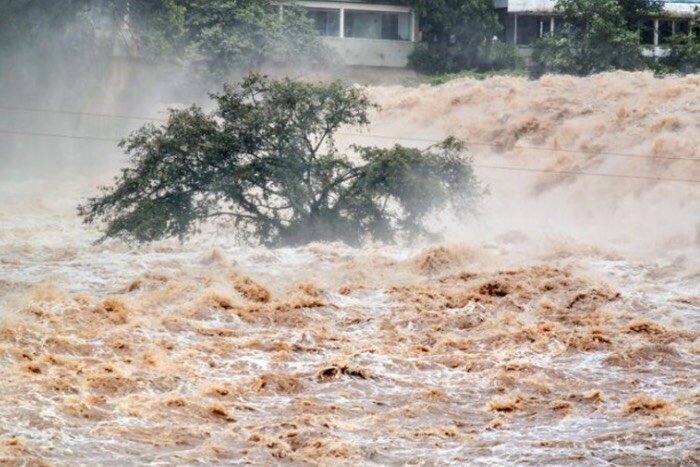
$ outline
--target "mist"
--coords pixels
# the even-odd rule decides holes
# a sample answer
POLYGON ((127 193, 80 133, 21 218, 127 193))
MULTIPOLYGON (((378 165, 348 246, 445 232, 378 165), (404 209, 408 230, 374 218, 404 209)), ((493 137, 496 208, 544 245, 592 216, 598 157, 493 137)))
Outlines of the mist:
POLYGON ((94 53, 76 29, 112 21, 97 9, 60 30, 45 28, 43 41, 0 47, 0 363, 4 380, 0 408, 0 464, 213 464, 245 461, 255 464, 538 464, 692 464, 697 461, 700 274, 700 75, 657 77, 649 73, 610 72, 587 77, 545 76, 537 80, 515 77, 454 80, 439 86, 381 84, 382 71, 271 66, 265 71, 313 80, 339 77, 349 81, 381 81, 364 89, 378 106, 368 129, 344 128, 337 144, 428 146, 450 135, 465 140, 477 175, 490 190, 471 215, 443 214, 432 221, 444 234, 437 244, 367 244, 355 249, 340 243, 317 243, 295 248, 264 248, 242 244, 230 228, 215 226, 184 243, 168 240, 139 245, 113 240, 95 244, 101 233, 78 219, 75 207, 129 164, 117 142, 142 125, 167 117, 167 108, 207 102, 207 92, 217 91, 222 83, 203 83, 188 64, 135 58, 129 36, 120 28, 94 53))
POLYGON ((538 80, 498 77, 485 80, 457 80, 442 86, 411 89, 396 87, 370 88, 371 96, 382 106, 369 133, 407 138, 402 143, 425 144, 410 138, 439 140, 451 134, 466 141, 478 173, 491 186, 491 196, 483 203, 481 215, 467 228, 452 229, 451 238, 468 238, 478 231, 483 237, 513 232, 542 237, 567 238, 595 246, 617 248, 646 255, 651 248, 657 253, 684 247, 698 248, 700 154, 697 141, 700 136, 697 119, 700 108, 700 82, 697 75, 658 78, 649 73, 610 72, 586 78, 546 76, 538 80), (551 173, 499 170, 495 168, 478 169, 480 165, 521 168, 556 172, 551 173), (593 175, 575 175, 576 171, 593 175))

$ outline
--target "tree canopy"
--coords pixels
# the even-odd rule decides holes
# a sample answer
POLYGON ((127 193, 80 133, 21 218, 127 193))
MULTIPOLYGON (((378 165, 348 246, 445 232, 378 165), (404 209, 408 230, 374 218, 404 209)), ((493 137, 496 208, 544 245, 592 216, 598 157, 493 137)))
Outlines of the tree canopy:
MULTIPOLYGON (((305 13, 288 2, 284 14, 280 14, 279 3, 272 0, 53 0, 49 2, 41 0, 13 0, 0 3, 0 63, 13 51, 30 51, 35 55, 68 57, 73 65, 79 57, 88 61, 119 46, 136 49, 141 57, 157 60, 195 62, 202 65, 197 69, 218 79, 224 76, 230 78, 232 70, 244 73, 265 63, 278 64, 307 63, 317 65, 325 61, 329 54, 305 13)), ((29 61, 25 54, 22 61, 29 61)))
POLYGON ((536 42, 533 57, 536 75, 547 71, 583 75, 614 69, 635 70, 646 66, 640 45, 638 22, 643 17, 660 11, 661 6, 659 2, 644 0, 557 0, 555 9, 560 16, 559 25, 555 33, 536 42))
POLYGON ((677 34, 671 38, 669 53, 660 59, 660 65, 666 69, 661 71, 679 71, 683 73, 696 73, 700 68, 700 8, 696 8, 694 18, 691 20, 688 34, 677 34))
POLYGON ((429 218, 447 209, 460 213, 468 212, 482 192, 468 159, 462 156, 463 144, 453 138, 425 150, 397 145, 391 148, 355 147, 348 153, 340 152, 333 139, 341 126, 366 126, 371 103, 360 89, 336 82, 329 84, 311 84, 289 79, 275 80, 253 73, 238 85, 226 85, 221 93, 212 95, 217 110, 209 114, 196 106, 171 112, 168 122, 164 126, 146 125, 121 143, 132 161, 111 186, 102 188, 102 193, 79 207, 79 213, 87 223, 103 221, 105 236, 138 241, 151 241, 166 237, 186 238, 210 221, 224 221, 232 224, 240 234, 266 245, 292 245, 315 240, 341 240, 354 245, 368 239, 390 241, 435 235, 428 225, 429 218))
POLYGON ((412 66, 421 72, 455 72, 467 69, 485 70, 512 67, 516 66, 518 61, 513 47, 500 41, 493 42, 493 38, 501 36, 504 28, 500 23, 492 0, 412 0, 408 2, 413 6, 420 18, 420 25, 423 36, 423 42, 410 59, 412 66))
POLYGON ((186 35, 187 49, 190 57, 205 64, 205 68, 217 78, 226 79, 235 71, 258 69, 265 64, 277 65, 306 64, 310 66, 317 66, 326 63, 329 54, 304 10, 295 7, 288 1, 282 15, 278 3, 270 0, 244 0, 230 1, 193 0, 186 17, 186 35))

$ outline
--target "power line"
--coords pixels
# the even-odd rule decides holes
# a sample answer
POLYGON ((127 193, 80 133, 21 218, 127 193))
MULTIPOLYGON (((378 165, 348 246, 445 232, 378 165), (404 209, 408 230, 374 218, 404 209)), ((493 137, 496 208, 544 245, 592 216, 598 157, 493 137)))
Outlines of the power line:
MULTIPOLYGON (((535 173, 542 173, 566 175, 577 175, 601 177, 612 178, 672 182, 696 183, 700 184, 700 180, 690 179, 660 177, 637 175, 618 174, 587 172, 576 171, 556 170, 540 169, 521 167, 500 166, 481 164, 472 164, 473 167, 483 169, 535 173)), ((90 140, 106 142, 120 142, 120 139, 86 136, 62 134, 4 130, 0 129, 0 134, 58 138, 82 140, 90 140)))
POLYGON ((138 116, 101 113, 76 111, 68 110, 39 108, 14 106, 0 105, 0 110, 19 111, 37 113, 60 114, 79 116, 84 116, 121 119, 147 121, 158 121, 165 122, 167 119, 138 116))
POLYGON ((519 167, 498 166, 478 164, 472 164, 473 167, 484 169, 490 169, 508 171, 555 174, 593 176, 597 177, 616 178, 641 180, 673 182, 696 183, 700 184, 700 180, 690 179, 674 178, 634 175, 600 173, 575 171, 539 169, 519 167))
MULTIPOLYGON (((700 158, 663 155, 648 155, 601 151, 594 152, 576 149, 558 148, 553 148, 541 146, 526 146, 516 145, 509 149, 534 150, 558 153, 560 152, 585 155, 658 160, 670 160, 679 161, 700 162, 700 158)), ((102 113, 86 112, 69 110, 0 105, 0 110, 24 111, 29 112, 60 114, 106 118, 128 119, 133 120, 166 122, 167 119, 139 116, 102 113)), ((352 132, 337 132, 338 135, 371 138, 422 142, 434 144, 441 142, 440 140, 413 137, 352 132)), ((496 148, 502 148, 502 144, 467 142, 467 145, 496 148)), ((76 137, 76 139, 98 139, 93 137, 76 137)), ((57 137, 68 138, 65 134, 57 137)), ((47 133, 40 136, 49 136, 47 133)), ((100 138, 97 140, 110 140, 100 138)))
POLYGON ((442 140, 429 139, 425 138, 406 137, 398 136, 384 135, 368 133, 342 132, 337 132, 336 134, 347 136, 358 136, 368 138, 386 139, 399 140, 411 141, 431 143, 433 144, 442 142, 442 140))
MULTIPOLYGON (((561 152, 583 154, 594 156, 601 155, 615 157, 660 160, 678 160, 685 161, 700 162, 700 159, 696 158, 675 156, 654 156, 634 154, 613 152, 602 152, 598 153, 589 151, 572 149, 563 149, 532 146, 523 146, 517 145, 512 147, 512 149, 539 150, 553 152, 561 152)), ((496 145, 485 143, 474 143, 473 146, 484 146, 497 147, 496 145)))
POLYGON ((65 134, 36 132, 20 131, 8 130, 0 129, 0 134, 17 135, 26 136, 43 137, 58 138, 67 139, 86 140, 90 140, 108 142, 120 142, 120 139, 101 137, 91 136, 71 135, 65 134))
MULTIPOLYGON (((581 154, 595 156, 606 156, 658 160, 678 160, 685 161, 700 162, 700 158, 696 158, 675 156, 658 156, 635 154, 612 152, 594 152, 574 149, 554 148, 539 146, 529 146, 514 145, 510 149, 538 150, 552 152, 559 152, 581 154)), ((348 136, 356 136, 368 138, 388 139, 395 140, 414 141, 434 144, 442 142, 438 140, 422 138, 383 135, 364 133, 337 132, 337 134, 348 136)), ((467 146, 474 146, 498 148, 502 148, 502 145, 490 143, 479 143, 467 141, 467 146)))

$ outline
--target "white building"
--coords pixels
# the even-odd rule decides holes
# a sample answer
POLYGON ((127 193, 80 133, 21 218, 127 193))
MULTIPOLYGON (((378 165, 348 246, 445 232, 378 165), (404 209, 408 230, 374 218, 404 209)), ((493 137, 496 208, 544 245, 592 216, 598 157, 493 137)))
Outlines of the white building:
MULTIPOLYGON (((329 46, 335 50, 347 65, 354 66, 405 68, 408 64, 408 58, 420 38, 418 21, 415 12, 403 2, 386 0, 382 3, 359 0, 334 1, 300 0, 293 4, 306 8, 318 31, 329 46)), ((505 28, 504 40, 517 45, 521 55, 528 57, 531 52, 531 45, 538 39, 557 30, 558 21, 555 11, 556 0, 494 0, 494 5, 505 28)), ((664 45, 673 34, 689 34, 690 22, 696 7, 700 7, 700 0, 674 0, 664 2, 664 13, 658 17, 649 18, 640 24, 641 41, 647 52, 658 56, 664 54, 664 45)))
POLYGON ((413 50, 418 37, 418 24, 415 13, 410 7, 396 4, 383 4, 349 0, 343 1, 312 1, 297 1, 293 4, 306 8, 314 21, 318 31, 329 46, 334 49, 347 65, 356 66, 405 68, 408 64, 408 56, 413 50))
MULTIPOLYGON (((505 40, 517 45, 524 56, 529 55, 531 45, 538 39, 554 31, 557 26, 557 18, 555 14, 555 0, 494 0, 494 4, 505 27, 505 40)), ((700 0, 676 0, 672 1, 664 1, 664 11, 659 17, 649 18, 640 24, 641 42, 646 48, 650 54, 659 55, 663 54, 664 45, 673 34, 688 34, 690 30, 690 21, 694 14, 696 7, 700 7, 700 0)))

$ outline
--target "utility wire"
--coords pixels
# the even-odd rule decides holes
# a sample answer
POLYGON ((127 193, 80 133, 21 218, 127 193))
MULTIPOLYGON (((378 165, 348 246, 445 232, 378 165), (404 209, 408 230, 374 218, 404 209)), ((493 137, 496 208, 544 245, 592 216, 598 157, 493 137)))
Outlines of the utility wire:
POLYGON ((478 164, 470 164, 474 167, 484 169, 489 169, 521 172, 544 173, 554 174, 573 175, 593 176, 597 177, 616 178, 642 180, 675 182, 696 183, 700 184, 700 180, 692 179, 672 178, 649 176, 602 173, 601 173, 559 170, 537 169, 532 168, 518 167, 498 166, 478 164))
MULTIPOLYGON (((577 175, 613 178, 643 180, 673 182, 696 183, 700 184, 700 180, 690 179, 660 177, 636 175, 601 173, 573 171, 540 169, 520 167, 500 166, 480 164, 472 164, 472 167, 490 170, 496 170, 535 173, 542 173, 568 175, 577 175)), ((120 142, 120 139, 88 136, 71 135, 63 134, 4 130, 0 129, 0 134, 58 138, 82 140, 90 140, 106 142, 120 142)), ((367 137, 372 135, 365 134, 367 137)))
POLYGON ((88 112, 77 111, 57 109, 51 109, 27 107, 14 106, 0 105, 0 110, 18 111, 38 113, 57 114, 62 114, 78 116, 83 116, 121 119, 147 121, 160 121, 164 122, 168 119, 158 118, 154 118, 138 116, 88 112))
POLYGON ((8 130, 0 129, 0 134, 15 135, 28 136, 41 137, 60 138, 65 139, 88 140, 100 141, 109 142, 119 142, 122 140, 113 138, 91 136, 69 135, 68 134, 48 133, 37 132, 21 131, 8 130))
MULTIPOLYGON (((508 149, 538 150, 552 152, 560 152, 580 154, 595 156, 606 156, 645 159, 662 160, 679 160, 696 162, 700 162, 700 158, 696 158, 675 156, 658 156, 635 154, 612 152, 594 152, 582 150, 572 149, 552 148, 540 146, 528 146, 514 145, 508 149)), ((434 144, 442 142, 439 140, 400 136, 382 135, 367 133, 359 133, 339 132, 336 134, 347 136, 356 136, 368 138, 387 139, 422 142, 434 144)), ((502 148, 502 145, 490 143, 479 143, 466 141, 467 146, 475 146, 497 148, 502 148)))
MULTIPOLYGON (((516 145, 508 149, 516 149, 542 151, 558 153, 559 152, 584 155, 659 160, 666 160, 700 162, 700 158, 663 155, 658 156, 605 151, 597 152, 576 149, 558 148, 553 148, 541 146, 528 146, 516 145)), ((140 116, 75 111, 69 110, 0 105, 0 110, 20 111, 53 114, 61 114, 107 118, 161 122, 166 122, 168 119, 140 116)), ((423 142, 433 144, 441 142, 441 140, 415 137, 349 132, 338 132, 335 134, 346 136, 381 139, 423 142)), ((502 145, 487 143, 466 142, 470 146, 476 146, 502 149, 502 145)), ((89 139, 111 141, 120 141, 104 138, 86 137, 77 137, 73 139, 89 139)), ((57 135, 54 137, 70 138, 66 135, 57 135)), ((32 132, 19 132, 17 134, 29 134, 32 132)), ((35 134, 39 136, 51 136, 48 134, 35 134)), ((0 133, 8 134, 8 131, 0 130, 0 133)))

